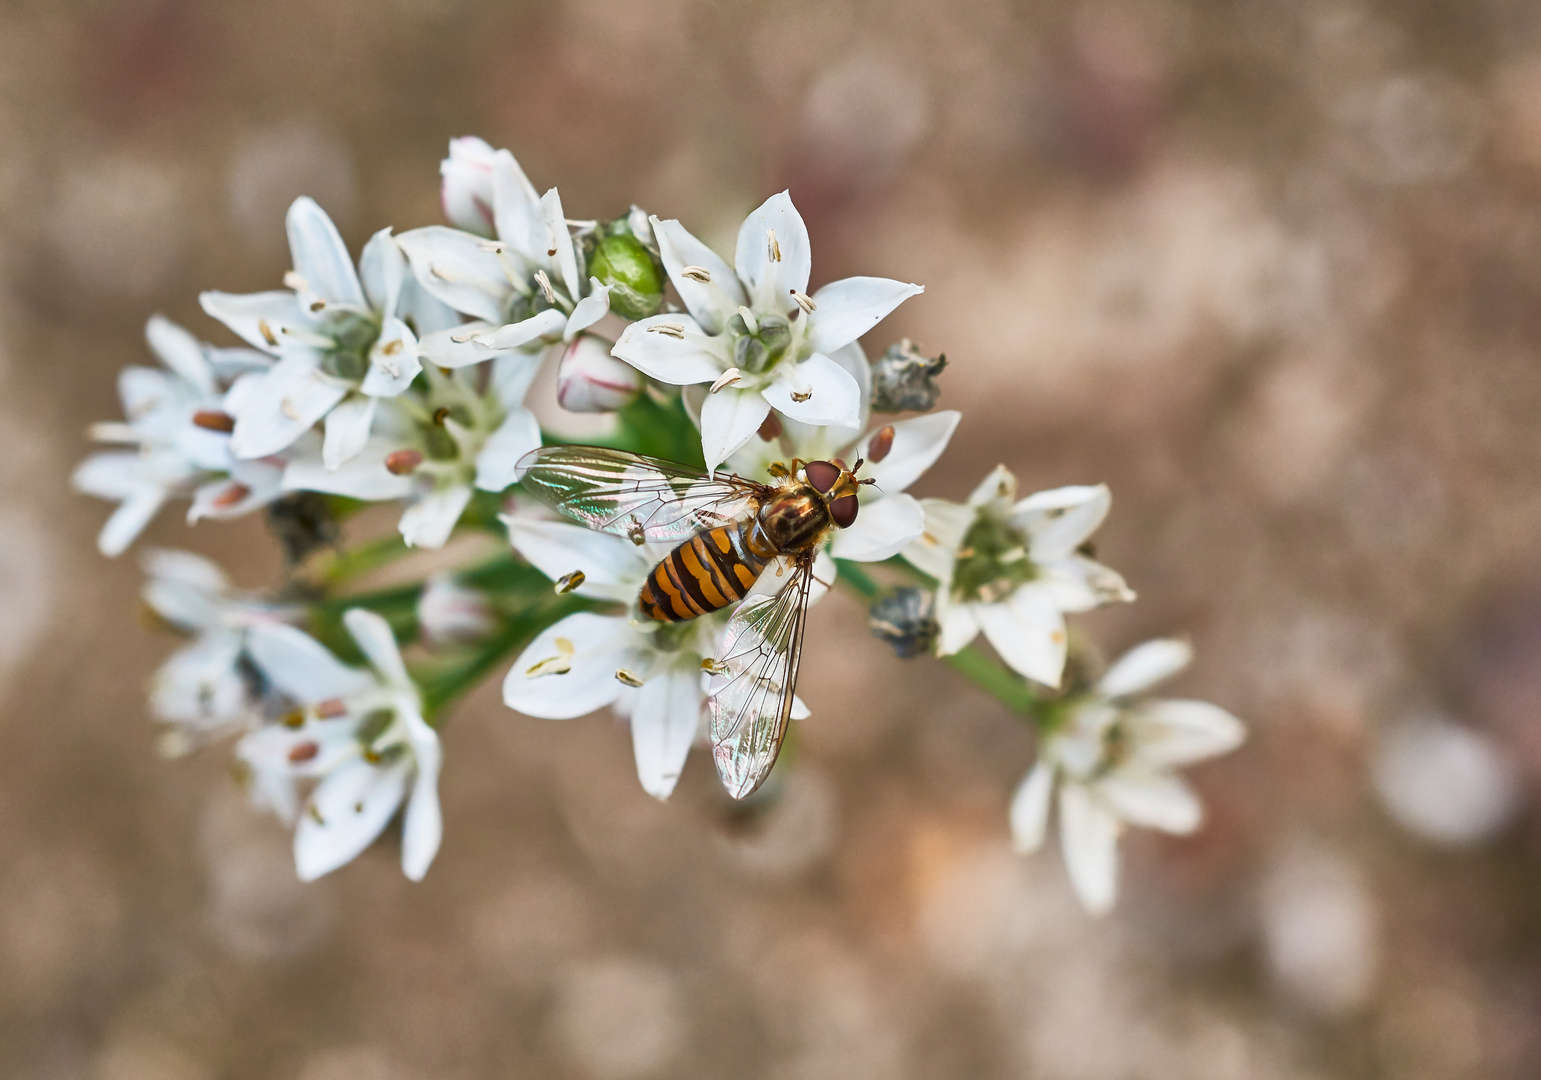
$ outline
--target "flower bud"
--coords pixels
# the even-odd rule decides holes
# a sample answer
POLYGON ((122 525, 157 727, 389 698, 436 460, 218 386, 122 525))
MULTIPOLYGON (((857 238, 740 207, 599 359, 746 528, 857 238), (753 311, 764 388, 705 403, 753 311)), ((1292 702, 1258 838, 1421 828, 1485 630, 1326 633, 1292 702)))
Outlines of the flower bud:
POLYGON ((656 313, 661 306, 664 288, 664 273, 660 258, 633 232, 627 218, 621 218, 605 226, 593 240, 593 248, 588 253, 588 273, 603 284, 612 286, 610 297, 610 309, 628 320, 638 320, 656 313))
POLYGON ((441 162, 441 201, 446 218, 458 228, 486 237, 494 236, 494 225, 492 163, 496 151, 484 141, 473 135, 450 140, 448 157, 441 162))
POLYGON ((872 410, 879 412, 927 411, 935 405, 940 392, 935 380, 947 364, 944 354, 932 359, 924 356, 912 342, 907 339, 887 348, 882 357, 872 363, 872 410))
POLYGON ((901 587, 874 603, 869 610, 869 627, 873 635, 889 643, 900 658, 911 658, 930 651, 940 633, 940 627, 934 615, 935 599, 931 592, 913 587, 901 587))
POLYGON ((441 573, 430 577, 418 601, 417 614, 421 638, 429 645, 463 644, 484 638, 491 633, 495 626, 490 604, 485 594, 458 583, 451 574, 441 573))
POLYGON ((642 388, 643 378, 639 371, 610 355, 611 343, 603 338, 588 334, 582 334, 566 347, 559 364, 557 394, 559 404, 568 411, 582 413, 603 413, 616 411, 628 404, 642 388))

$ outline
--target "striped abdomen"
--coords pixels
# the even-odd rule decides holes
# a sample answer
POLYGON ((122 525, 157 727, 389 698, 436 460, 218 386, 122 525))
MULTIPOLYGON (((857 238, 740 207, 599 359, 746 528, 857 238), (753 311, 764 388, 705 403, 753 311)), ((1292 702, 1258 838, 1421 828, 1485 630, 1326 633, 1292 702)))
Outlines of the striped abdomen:
POLYGON ((722 608, 742 599, 776 553, 756 516, 743 521, 702 532, 675 548, 650 574, 641 591, 638 604, 645 615, 662 622, 682 622, 722 608))

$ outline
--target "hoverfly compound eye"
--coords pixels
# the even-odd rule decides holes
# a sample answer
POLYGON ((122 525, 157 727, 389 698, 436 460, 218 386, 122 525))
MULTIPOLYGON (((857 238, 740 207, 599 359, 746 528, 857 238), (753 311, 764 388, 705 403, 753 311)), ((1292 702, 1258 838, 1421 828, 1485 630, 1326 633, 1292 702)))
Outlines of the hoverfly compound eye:
POLYGON ((853 495, 846 495, 834 500, 830 505, 830 514, 835 523, 841 528, 849 528, 856 519, 859 506, 857 497, 853 495))
POLYGON ((821 460, 808 462, 804 468, 805 475, 809 483, 820 493, 826 493, 832 488, 839 477, 841 472, 840 468, 831 462, 821 460))

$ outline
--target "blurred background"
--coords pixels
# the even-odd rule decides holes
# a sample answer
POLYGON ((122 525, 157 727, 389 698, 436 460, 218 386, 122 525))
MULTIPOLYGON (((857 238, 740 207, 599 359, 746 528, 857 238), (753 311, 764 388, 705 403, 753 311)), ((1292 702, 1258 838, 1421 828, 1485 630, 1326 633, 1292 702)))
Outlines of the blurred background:
MULTIPOLYGON (((1520 0, 1101 0, 828 2, 395 0, 206 5, 185 0, 9 0, 0 11, 0 1075, 47 1080, 409 1080, 422 1077, 1129 1078, 1533 1077, 1541 1072, 1541 344, 1541 9, 1520 0), (1200 659, 1175 690, 1221 703, 1252 726, 1243 751, 1194 771, 1210 817, 1195 837, 1129 836, 1120 908, 1100 923, 1080 912, 1056 854, 1012 855, 1005 806, 1033 751, 1019 722, 939 663, 894 660, 844 594, 815 609, 801 691, 813 710, 775 803, 752 817, 732 814, 699 753, 667 805, 640 791, 625 729, 606 715, 559 723, 510 714, 490 683, 447 727, 446 842, 426 883, 402 879, 392 838, 314 886, 296 883, 282 826, 247 809, 218 748, 176 763, 158 759, 142 688, 172 643, 141 623, 135 557, 101 560, 92 541, 109 508, 66 489, 89 420, 117 418, 116 370, 148 359, 141 326, 157 310, 221 344, 232 340, 196 308, 199 289, 273 289, 288 264, 281 215, 295 195, 314 195, 356 246, 376 228, 439 222, 436 163, 462 133, 505 146, 577 217, 616 215, 634 200, 728 250, 738 221, 770 192, 789 187, 813 234, 814 284, 864 272, 926 284, 866 345, 872 355, 903 334, 949 356, 941 405, 966 412, 950 452, 916 490, 959 497, 999 461, 1032 488, 1106 480, 1116 495, 1098 550, 1142 598, 1078 621, 1109 655, 1154 634, 1189 634, 1200 659)), ((276 580, 277 552, 258 519, 188 530, 168 511, 145 540, 210 553, 250 587, 276 580)))

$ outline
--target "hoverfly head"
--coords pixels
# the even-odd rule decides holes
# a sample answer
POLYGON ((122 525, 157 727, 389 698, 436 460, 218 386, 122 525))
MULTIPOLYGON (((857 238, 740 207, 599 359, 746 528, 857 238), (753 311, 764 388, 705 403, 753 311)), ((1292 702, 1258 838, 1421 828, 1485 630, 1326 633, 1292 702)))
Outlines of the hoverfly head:
POLYGON ((854 474, 861 467, 862 461, 857 462, 855 469, 847 469, 843 461, 838 460, 832 461, 811 461, 804 466, 804 474, 810 484, 825 498, 832 519, 837 526, 847 529, 855 522, 859 506, 857 494, 862 485, 871 481, 858 481, 854 474))

